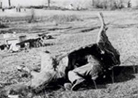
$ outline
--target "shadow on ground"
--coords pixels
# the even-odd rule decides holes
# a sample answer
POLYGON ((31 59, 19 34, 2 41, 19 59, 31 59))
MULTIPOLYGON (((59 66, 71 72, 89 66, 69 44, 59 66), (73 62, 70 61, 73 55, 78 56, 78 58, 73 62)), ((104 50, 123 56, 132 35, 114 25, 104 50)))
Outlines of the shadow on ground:
MULTIPOLYGON (((138 66, 119 66, 115 67, 112 71, 111 70, 108 74, 106 78, 99 78, 96 80, 97 88, 98 89, 106 89, 108 84, 112 84, 113 82, 113 78, 114 80, 114 83, 116 83, 128 81, 135 78, 135 75, 133 74, 137 73, 138 66), (114 74, 115 75, 111 75, 113 71, 114 74), (114 78, 112 77, 113 76, 114 76, 114 78)), ((56 93, 57 91, 64 92, 65 90, 63 86, 59 85, 56 84, 61 84, 62 82, 62 85, 64 81, 65 82, 64 80, 60 80, 59 83, 57 83, 57 81, 52 83, 47 87, 49 88, 44 88, 46 89, 41 92, 34 92, 36 96, 37 95, 45 95, 45 94, 49 96, 49 94, 53 94, 51 95, 54 96, 54 92, 56 93)), ((87 81, 82 85, 80 87, 77 91, 81 91, 86 90, 95 89, 94 82, 89 80, 87 81)), ((7 97, 3 96, 6 94, 3 93, 4 94, 0 95, 5 97, 2 98, 7 98, 7 97)), ((25 92, 25 97, 27 93, 28 92, 25 92)), ((22 90, 21 92, 19 91, 22 95, 22 90)), ((21 86, 23 86, 22 84, 21 86)), ((17 88, 16 86, 15 88, 17 88)))
MULTIPOLYGON (((137 73, 138 67, 138 66, 116 66, 118 67, 114 67, 113 70, 112 70, 108 72, 106 77, 104 77, 106 78, 100 77, 96 80, 97 88, 98 89, 100 89, 107 88, 107 84, 117 83, 121 82, 125 82, 135 78, 134 74, 137 73)), ((82 84, 82 86, 79 90, 94 89, 95 89, 94 82, 90 80, 89 79, 86 83, 85 82, 83 86, 82 84)))

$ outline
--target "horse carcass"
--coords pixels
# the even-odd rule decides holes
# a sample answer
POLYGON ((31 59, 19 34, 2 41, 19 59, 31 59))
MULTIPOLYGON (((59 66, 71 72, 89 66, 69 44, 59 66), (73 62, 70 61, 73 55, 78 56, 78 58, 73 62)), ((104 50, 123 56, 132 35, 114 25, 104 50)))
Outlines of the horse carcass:
MULTIPOLYGON (((39 91, 41 90, 51 82, 60 78, 68 79, 68 73, 69 71, 82 66, 88 64, 88 58, 86 58, 90 55, 94 56, 100 63, 103 68, 103 70, 107 71, 115 66, 120 64, 120 55, 118 51, 113 47, 106 34, 107 27, 106 26, 104 22, 102 13, 100 13, 100 19, 102 23, 101 29, 100 30, 98 34, 98 38, 96 43, 86 46, 80 48, 76 50, 74 50, 68 53, 60 58, 51 58, 51 62, 50 63, 46 63, 46 65, 43 63, 44 64, 40 66, 44 66, 41 72, 35 76, 34 77, 32 81, 31 87, 36 90, 39 91)), ((47 59, 46 57, 45 61, 47 59)))

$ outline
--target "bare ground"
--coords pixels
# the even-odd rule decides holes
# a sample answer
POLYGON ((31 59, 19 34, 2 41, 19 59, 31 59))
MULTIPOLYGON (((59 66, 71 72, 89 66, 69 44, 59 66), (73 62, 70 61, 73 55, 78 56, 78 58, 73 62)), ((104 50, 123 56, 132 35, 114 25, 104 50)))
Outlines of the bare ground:
MULTIPOLYGON (((97 17, 97 13, 100 11, 60 11, 50 10, 52 11, 46 10, 35 10, 35 19, 38 21, 33 23, 27 23, 31 16, 31 11, 27 9, 27 12, 17 13, 13 11, 0 12, 0 18, 5 24, 9 26, 9 28, 0 29, 0 33, 5 32, 15 31, 19 34, 17 35, 26 34, 29 36, 34 36, 39 33, 47 33, 54 36, 56 38, 49 40, 45 40, 45 43, 51 43, 54 45, 49 45, 46 47, 37 48, 31 49, 27 52, 23 51, 16 53, 10 53, 6 51, 0 51, 0 61, 1 59, 0 68, 0 83, 10 83, 14 84, 28 81, 31 79, 29 77, 21 78, 20 74, 22 74, 17 71, 16 67, 20 65, 26 65, 29 69, 33 69, 39 67, 40 63, 40 59, 39 52, 42 51, 49 50, 54 55, 62 54, 62 53, 71 51, 71 50, 96 42, 98 30, 99 30, 100 23, 97 17)), ((82 88, 78 91, 64 91, 62 88, 57 90, 51 91, 46 91, 41 95, 36 96, 33 98, 138 98, 138 74, 134 70, 132 66, 136 66, 137 69, 138 61, 137 63, 138 57, 138 17, 138 12, 135 10, 122 10, 118 11, 102 11, 105 17, 105 21, 108 25, 107 35, 113 44, 119 51, 121 55, 121 59, 122 65, 114 71, 119 74, 115 74, 115 83, 112 83, 110 79, 107 81, 101 81, 104 83, 98 83, 98 89, 95 90, 92 86, 82 88)), ((0 43, 3 43, 2 33, 0 39, 0 43)))

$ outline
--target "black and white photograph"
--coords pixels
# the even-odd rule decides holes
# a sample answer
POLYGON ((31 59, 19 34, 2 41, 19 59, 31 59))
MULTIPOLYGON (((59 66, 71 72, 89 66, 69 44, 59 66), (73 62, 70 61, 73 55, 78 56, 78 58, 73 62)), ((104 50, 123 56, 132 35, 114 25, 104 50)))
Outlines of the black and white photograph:
POLYGON ((0 0, 0 98, 138 98, 138 0, 0 0))

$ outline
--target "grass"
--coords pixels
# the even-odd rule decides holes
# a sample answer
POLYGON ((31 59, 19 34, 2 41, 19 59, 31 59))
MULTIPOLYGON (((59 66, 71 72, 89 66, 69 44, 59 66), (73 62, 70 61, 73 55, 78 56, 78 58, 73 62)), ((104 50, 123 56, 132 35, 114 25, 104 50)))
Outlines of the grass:
POLYGON ((7 28, 9 27, 1 22, 0 23, 0 28, 7 28))
MULTIPOLYGON (((40 63, 40 58, 39 51, 51 50, 52 55, 57 55, 63 52, 67 52, 82 46, 84 46, 95 42, 97 37, 97 33, 99 30, 99 28, 91 30, 87 32, 80 32, 81 30, 95 27, 96 26, 100 26, 100 22, 99 22, 98 18, 95 18, 98 12, 96 11, 63 11, 35 10, 35 19, 41 16, 43 21, 39 21, 35 23, 21 22, 22 21, 28 21, 29 18, 26 19, 26 13, 21 19, 21 16, 17 15, 9 17, 11 14, 7 13, 6 19, 12 21, 8 23, 9 27, 8 29, 18 31, 17 33, 18 35, 25 34, 31 36, 44 32, 44 33, 48 32, 49 34, 53 35, 55 39, 49 40, 45 40, 46 43, 50 42, 55 44, 50 46, 45 47, 30 49, 27 53, 23 51, 18 53, 9 53, 6 51, 0 51, 0 61, 1 59, 0 68, 0 82, 5 82, 10 81, 8 82, 14 83, 25 82, 29 80, 28 78, 21 78, 17 72, 16 67, 23 64, 31 69, 38 68, 40 63), (55 21, 61 24, 56 25, 51 22, 55 21), (84 21, 79 21, 82 19, 84 21), (50 31, 49 28, 53 30, 50 31), (52 29, 54 28, 58 28, 56 29, 52 29), (60 28, 62 29, 57 29, 60 28)), ((138 77, 138 73, 133 74, 127 70, 123 70, 121 74, 115 78, 115 82, 113 85, 111 81, 105 84, 98 84, 98 89, 96 90, 92 87, 88 86, 77 91, 66 91, 62 89, 47 91, 47 90, 41 94, 34 96, 34 98, 137 98, 138 84, 137 85, 138 77)), ((137 45, 138 39, 137 40, 138 35, 137 30, 138 30, 137 25, 138 22, 136 21, 137 17, 137 12, 132 10, 130 11, 120 11, 103 11, 105 18, 106 23, 110 22, 109 27, 107 34, 114 46, 118 49, 121 54, 121 62, 124 62, 128 57, 133 56, 138 57, 138 49, 137 45)), ((2 41, 2 36, 0 36, 0 41, 2 41)), ((133 61, 137 64, 137 59, 133 61)), ((5 14, 4 12, 0 15, 5 14)))
POLYGON ((81 19, 75 15, 54 15, 49 17, 48 18, 47 16, 46 21, 52 22, 56 22, 58 24, 70 22, 76 21, 80 21, 81 19))

